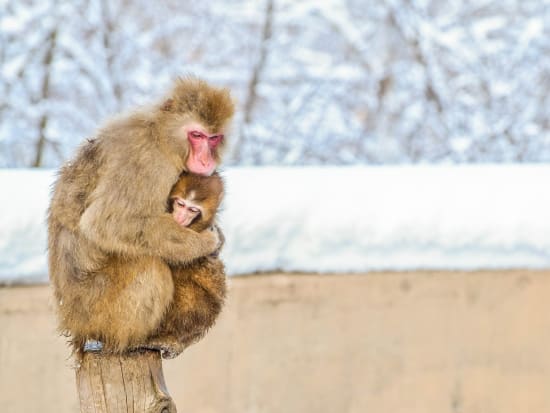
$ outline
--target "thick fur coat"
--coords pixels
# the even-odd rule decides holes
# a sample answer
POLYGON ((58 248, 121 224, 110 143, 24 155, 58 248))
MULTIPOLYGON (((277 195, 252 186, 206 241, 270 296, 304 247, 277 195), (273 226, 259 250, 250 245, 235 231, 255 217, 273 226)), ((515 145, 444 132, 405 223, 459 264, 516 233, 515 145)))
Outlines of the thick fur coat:
MULTIPOLYGON (((218 250, 220 239, 217 231, 207 230, 200 232, 180 227, 166 210, 168 195, 185 167, 189 151, 188 141, 179 131, 185 122, 199 122, 213 132, 225 128, 233 114, 234 106, 227 90, 214 88, 202 81, 192 78, 178 80, 170 95, 159 104, 114 119, 98 131, 96 137, 85 142, 73 160, 62 167, 54 187, 48 218, 48 245, 50 277, 54 290, 60 330, 69 336, 76 350, 80 351, 86 339, 101 340, 108 351, 120 352, 143 345, 156 335, 170 311, 180 310, 174 302, 175 286, 171 266, 185 266, 218 250)), ((217 294, 223 297, 226 288, 216 281, 217 294)), ((220 149, 214 155, 219 162, 220 149)))

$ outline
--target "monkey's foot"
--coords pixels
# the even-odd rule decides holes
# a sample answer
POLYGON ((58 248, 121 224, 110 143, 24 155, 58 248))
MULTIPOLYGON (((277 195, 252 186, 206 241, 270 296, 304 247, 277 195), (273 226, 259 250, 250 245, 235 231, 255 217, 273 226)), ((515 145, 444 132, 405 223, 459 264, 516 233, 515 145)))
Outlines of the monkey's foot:
POLYGON ((171 336, 165 336, 161 337, 156 337, 150 340, 144 345, 139 348, 160 351, 162 358, 167 359, 172 359, 176 357, 182 353, 186 346, 182 343, 175 337, 171 336))

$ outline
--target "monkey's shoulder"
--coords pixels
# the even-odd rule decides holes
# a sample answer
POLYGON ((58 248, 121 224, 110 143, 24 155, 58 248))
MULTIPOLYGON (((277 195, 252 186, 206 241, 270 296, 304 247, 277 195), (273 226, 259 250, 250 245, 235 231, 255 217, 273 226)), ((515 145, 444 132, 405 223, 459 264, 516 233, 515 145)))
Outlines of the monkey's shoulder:
POLYGON ((125 144, 134 140, 144 139, 148 141, 154 131, 158 126, 157 121, 153 113, 145 110, 136 110, 130 113, 117 115, 105 122, 99 129, 97 134, 101 145, 110 145, 125 144))

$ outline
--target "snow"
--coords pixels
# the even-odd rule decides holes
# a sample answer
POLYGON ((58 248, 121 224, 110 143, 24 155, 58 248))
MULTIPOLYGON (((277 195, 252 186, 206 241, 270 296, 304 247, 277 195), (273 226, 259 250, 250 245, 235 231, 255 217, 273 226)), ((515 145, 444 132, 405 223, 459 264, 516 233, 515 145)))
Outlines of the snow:
MULTIPOLYGON (((511 268, 550 268, 550 192, 547 187, 550 180, 550 165, 478 165, 470 166, 295 167, 229 168, 223 171, 227 193, 219 221, 226 236, 226 244, 222 255, 229 275, 246 274, 259 271, 364 272, 376 270, 453 269, 465 270, 511 268)), ((0 169, 0 185, 4 198, 0 220, 0 282, 47 282, 46 235, 45 218, 55 172, 51 170, 28 170, 0 169)))
POLYGON ((47 271, 46 248, 47 243, 46 228, 46 212, 49 204, 50 186, 54 179, 55 175, 51 170, 0 169, 0 183, 2 203, 0 218, 0 269, 0 281, 9 282, 19 281, 24 282, 47 280, 47 271))

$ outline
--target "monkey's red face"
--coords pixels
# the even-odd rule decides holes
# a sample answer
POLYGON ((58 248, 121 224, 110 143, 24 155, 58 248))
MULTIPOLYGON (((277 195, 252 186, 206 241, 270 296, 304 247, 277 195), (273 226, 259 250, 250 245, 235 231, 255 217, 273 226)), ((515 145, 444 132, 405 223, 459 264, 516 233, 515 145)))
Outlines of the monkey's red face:
POLYGON ((184 227, 188 227, 201 213, 201 209, 200 206, 196 205, 192 202, 182 198, 177 197, 173 199, 173 210, 172 214, 175 221, 180 225, 184 227))
POLYGON ((217 148, 223 140, 224 136, 222 133, 210 134, 199 123, 191 123, 184 128, 189 144, 189 154, 186 165, 188 171, 195 174, 209 176, 215 171, 217 164, 217 148))

